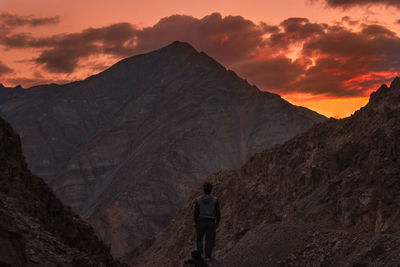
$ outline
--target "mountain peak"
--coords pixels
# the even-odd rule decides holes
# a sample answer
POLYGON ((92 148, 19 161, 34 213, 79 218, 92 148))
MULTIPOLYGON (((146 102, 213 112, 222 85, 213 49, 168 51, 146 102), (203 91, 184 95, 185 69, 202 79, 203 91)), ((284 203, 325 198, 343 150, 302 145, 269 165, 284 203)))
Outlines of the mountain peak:
POLYGON ((187 42, 184 42, 182 41, 177 40, 173 42, 166 46, 167 47, 176 47, 189 48, 194 49, 192 45, 187 42))
POLYGON ((166 51, 174 53, 178 52, 182 53, 194 53, 198 54, 199 52, 190 44, 186 42, 178 41, 178 40, 173 42, 168 45, 163 47, 155 51, 166 51))
MULTIPOLYGON (((171 43, 156 50, 146 53, 136 55, 122 60, 118 62, 103 72, 99 73, 100 74, 109 72, 111 70, 116 70, 120 73, 119 67, 124 66, 128 68, 132 68, 132 64, 143 64, 145 65, 155 60, 162 64, 167 65, 177 65, 182 64, 182 60, 186 60, 189 55, 189 57, 194 56, 202 54, 196 50, 192 45, 186 42, 179 41, 175 41, 171 43)), ((141 68, 143 71, 143 65, 141 68)), ((148 66, 153 67, 154 66, 148 66)))

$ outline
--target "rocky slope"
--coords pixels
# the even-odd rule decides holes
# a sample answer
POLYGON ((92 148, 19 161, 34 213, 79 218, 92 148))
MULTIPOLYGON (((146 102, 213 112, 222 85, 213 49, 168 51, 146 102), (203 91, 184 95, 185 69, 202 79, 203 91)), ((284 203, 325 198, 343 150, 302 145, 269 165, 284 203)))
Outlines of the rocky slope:
POLYGON ((42 179, 32 174, 28 169, 21 151, 21 146, 19 137, 12 129, 10 125, 0 118, 0 255, 0 266, 122 266, 114 260, 110 253, 110 248, 103 244, 94 233, 93 228, 81 219, 59 201, 49 187, 44 183, 42 179))
MULTIPOLYGON (((281 145, 277 145, 254 156, 241 169, 219 172, 209 178, 216 187, 215 193, 220 199, 222 218, 217 234, 218 238, 215 255, 224 266, 398 266, 400 262, 400 78, 395 78, 390 87, 384 85, 371 95, 369 103, 351 117, 340 120, 331 119, 316 125, 306 132, 281 145)), ((173 220, 171 224, 154 239, 148 240, 124 258, 133 265, 144 266, 178 266, 194 247, 194 230, 192 215, 195 194, 173 220)))
POLYGON ((53 85, 35 87, 27 90, 0 88, 0 111, 16 128, 22 137, 23 149, 34 172, 46 178, 59 197, 75 209, 89 221, 106 241, 111 243, 113 252, 120 255, 166 226, 177 211, 207 175, 220 170, 238 168, 252 155, 274 144, 283 142, 325 118, 309 110, 291 105, 277 95, 260 91, 203 53, 198 52, 187 43, 175 42, 168 46, 152 52, 123 60, 104 72, 82 81, 61 86, 53 85))

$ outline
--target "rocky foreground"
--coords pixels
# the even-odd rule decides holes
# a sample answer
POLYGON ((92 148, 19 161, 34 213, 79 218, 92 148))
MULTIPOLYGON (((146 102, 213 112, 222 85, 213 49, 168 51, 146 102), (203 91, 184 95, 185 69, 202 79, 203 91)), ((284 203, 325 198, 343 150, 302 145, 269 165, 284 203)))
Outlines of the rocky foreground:
POLYGON ((9 124, 0 118, 0 266, 11 266, 15 267, 26 266, 122 266, 119 262, 115 261, 110 253, 110 248, 101 242, 94 233, 93 228, 58 200, 50 188, 46 185, 42 179, 32 174, 28 169, 22 154, 19 136, 14 132, 9 124))
MULTIPOLYGON (((217 243, 214 255, 221 266, 399 266, 400 260, 400 78, 395 78, 390 87, 383 85, 375 93, 371 94, 369 103, 349 118, 338 120, 332 119, 316 125, 306 132, 281 145, 277 145, 252 157, 242 168, 232 171, 224 171, 208 177, 215 186, 215 194, 220 199, 222 219, 217 232, 217 243)), ((192 216, 195 194, 179 212, 170 225, 155 238, 147 241, 126 256, 125 260, 133 266, 179 266, 195 247, 192 216)))

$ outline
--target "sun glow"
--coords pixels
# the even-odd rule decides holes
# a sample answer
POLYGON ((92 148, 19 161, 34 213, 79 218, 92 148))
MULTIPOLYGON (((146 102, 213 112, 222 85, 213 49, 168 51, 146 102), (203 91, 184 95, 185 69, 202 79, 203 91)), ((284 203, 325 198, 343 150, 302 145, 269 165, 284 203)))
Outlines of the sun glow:
POLYGON ((343 98, 320 98, 313 96, 309 94, 292 94, 288 95, 284 95, 283 98, 295 105, 307 107, 308 108, 326 116, 327 117, 340 118, 344 118, 349 116, 353 114, 357 110, 364 106, 368 103, 369 97, 343 98))

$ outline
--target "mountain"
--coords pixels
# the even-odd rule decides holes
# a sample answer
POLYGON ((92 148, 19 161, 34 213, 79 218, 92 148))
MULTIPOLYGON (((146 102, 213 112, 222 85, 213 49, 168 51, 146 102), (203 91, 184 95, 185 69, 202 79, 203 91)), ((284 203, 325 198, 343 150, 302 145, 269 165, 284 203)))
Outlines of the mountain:
POLYGON ((64 85, 44 85, 28 89, 16 88, 0 88, 0 114, 12 123, 21 136, 24 152, 33 171, 45 178, 60 198, 78 212, 92 224, 104 240, 112 244, 112 252, 121 255, 147 238, 152 236, 166 226, 206 176, 219 170, 239 168, 249 157, 277 143, 281 143, 306 130, 316 122, 323 121, 325 117, 301 107, 293 106, 278 95, 258 90, 202 52, 198 52, 187 43, 176 42, 152 52, 122 60, 104 72, 90 77, 85 80, 64 85))
POLYGON ((7 266, 122 266, 112 258, 109 247, 102 243, 94 233, 93 228, 81 219, 73 212, 59 201, 49 187, 41 179, 30 172, 22 154, 19 136, 14 132, 9 124, 0 118, 0 249, 0 266, 7 266))
MULTIPOLYGON (((215 188, 214 194, 220 199, 222 219, 218 229, 215 256, 222 266, 398 266, 400 262, 400 130, 400 79, 396 78, 389 87, 383 85, 375 92, 371 94, 369 103, 350 117, 341 120, 331 119, 314 126, 304 133, 253 156, 240 169, 223 171, 209 177, 215 188)), ((177 214, 169 226, 153 239, 148 240, 124 258, 134 266, 178 266, 195 247, 194 242, 193 208, 195 197, 202 192, 199 190, 177 214)))

